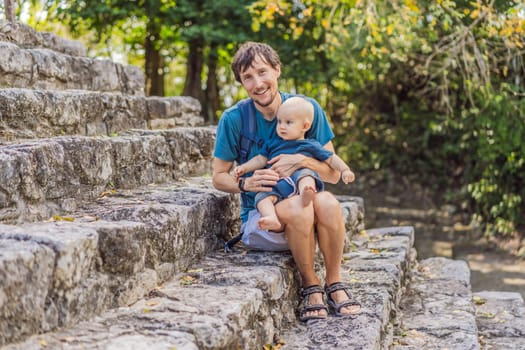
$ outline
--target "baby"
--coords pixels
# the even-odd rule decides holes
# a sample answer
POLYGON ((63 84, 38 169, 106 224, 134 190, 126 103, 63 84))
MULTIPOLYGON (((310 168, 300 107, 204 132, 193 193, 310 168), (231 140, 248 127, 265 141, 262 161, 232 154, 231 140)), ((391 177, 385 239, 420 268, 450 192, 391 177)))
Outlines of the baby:
MULTIPOLYGON (((268 160, 282 154, 301 154, 325 162, 332 168, 340 172, 345 185, 355 180, 355 175, 339 156, 324 148, 319 142, 313 139, 305 139, 305 134, 310 128, 313 121, 314 112, 313 105, 306 99, 302 97, 292 97, 284 101, 278 110, 276 131, 279 137, 265 144, 258 155, 246 162, 234 168, 233 173, 238 178, 247 173, 267 167, 268 160)), ((269 230, 279 232, 283 229, 275 210, 275 205, 281 200, 294 195, 299 195, 304 206, 310 205, 317 191, 324 191, 324 184, 317 173, 307 168, 297 169, 290 177, 280 179, 270 192, 258 192, 255 198, 255 204, 261 215, 258 225, 260 229, 269 230)))

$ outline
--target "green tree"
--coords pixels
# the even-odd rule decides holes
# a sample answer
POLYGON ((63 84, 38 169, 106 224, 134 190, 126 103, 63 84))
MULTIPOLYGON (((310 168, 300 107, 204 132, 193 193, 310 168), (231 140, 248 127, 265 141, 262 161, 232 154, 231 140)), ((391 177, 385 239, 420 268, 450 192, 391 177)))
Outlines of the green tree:
MULTIPOLYGON (((340 106, 335 128, 337 133, 336 145, 343 158, 359 159, 361 168, 379 169, 385 167, 427 179, 440 187, 460 185, 463 199, 469 199, 472 209, 483 221, 490 232, 515 232, 517 226, 523 224, 525 192, 522 185, 525 172, 523 147, 516 140, 525 140, 523 97, 525 89, 524 37, 525 33, 524 4, 513 1, 422 1, 414 0, 394 1, 365 1, 305 0, 300 3, 307 11, 299 11, 288 1, 257 1, 253 8, 261 9, 255 27, 279 29, 279 22, 285 20, 295 25, 294 32, 301 36, 316 37, 318 50, 325 54, 329 71, 321 71, 328 76, 334 89, 327 89, 327 101, 337 101, 340 106), (308 26, 315 18, 317 26, 308 26)), ((300 38, 282 35, 281 39, 293 44, 300 38)))
POLYGON ((187 43, 188 48, 187 67, 183 95, 194 96, 200 100, 206 117, 209 122, 217 121, 217 112, 221 107, 219 92, 222 88, 218 78, 219 74, 229 74, 229 70, 220 68, 228 68, 229 60, 237 44, 253 37, 251 29, 251 17, 247 8, 252 1, 217 0, 213 1, 203 0, 179 0, 175 12, 180 29, 181 40, 187 43))
POLYGON ((138 55, 143 51, 146 82, 146 94, 163 96, 165 92, 165 78, 169 70, 169 66, 174 57, 180 57, 182 52, 186 57, 186 64, 184 84, 181 94, 197 98, 203 106, 203 112, 210 122, 215 121, 217 112, 221 106, 220 90, 218 74, 225 74, 221 69, 225 64, 221 57, 231 55, 236 43, 247 40, 251 34, 251 18, 247 8, 251 1, 219 0, 215 1, 197 0, 148 0, 136 1, 110 0, 103 2, 89 0, 70 2, 63 2, 54 0, 51 4, 58 7, 58 17, 68 23, 73 32, 79 34, 86 31, 94 31, 96 35, 92 41, 109 43, 115 33, 122 37, 127 48, 138 55))
POLYGON ((178 33, 171 23, 175 7, 175 1, 171 0, 128 1, 118 0, 112 0, 103 2, 91 0, 66 2, 53 0, 48 2, 48 8, 57 7, 57 17, 67 22, 73 34, 82 34, 86 29, 96 33, 93 42, 108 41, 113 28, 118 27, 124 28, 128 33, 127 43, 135 50, 144 50, 145 63, 146 95, 164 95, 164 87, 165 65, 163 48, 170 47, 169 43, 176 41, 178 33))

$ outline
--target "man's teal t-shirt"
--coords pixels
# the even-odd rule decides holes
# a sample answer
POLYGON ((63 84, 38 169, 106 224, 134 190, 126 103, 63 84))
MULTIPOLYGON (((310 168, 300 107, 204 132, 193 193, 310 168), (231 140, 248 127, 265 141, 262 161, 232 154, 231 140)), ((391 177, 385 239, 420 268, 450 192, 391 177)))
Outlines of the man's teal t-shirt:
MULTIPOLYGON (((215 147, 213 155, 215 157, 228 162, 239 162, 240 157, 241 117, 238 106, 234 105, 223 112, 218 124, 215 147)), ((330 126, 326 115, 321 107, 316 100, 306 97, 314 105, 314 119, 310 130, 306 133, 305 138, 309 138, 317 140, 322 146, 332 140, 335 136, 330 126)), ((277 118, 275 118, 271 121, 267 121, 260 112, 256 109, 257 129, 257 136, 266 142, 279 137, 276 132, 277 118)), ((255 208, 254 203, 255 192, 249 192, 247 197, 248 199, 245 205, 241 210, 241 219, 243 223, 247 220, 249 211, 255 208)), ((249 153, 248 160, 259 154, 260 148, 254 144, 249 153)), ((281 93, 282 101, 296 95, 285 93, 281 93)))

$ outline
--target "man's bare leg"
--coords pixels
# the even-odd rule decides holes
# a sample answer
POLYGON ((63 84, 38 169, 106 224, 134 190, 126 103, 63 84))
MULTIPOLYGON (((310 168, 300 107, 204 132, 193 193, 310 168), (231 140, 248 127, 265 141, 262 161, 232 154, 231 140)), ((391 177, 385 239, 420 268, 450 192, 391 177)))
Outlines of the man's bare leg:
MULTIPOLYGON (((301 276, 303 287, 308 287, 314 285, 319 285, 320 281, 314 270, 314 260, 316 243, 314 232, 314 223, 313 206, 303 207, 302 201, 299 196, 294 196, 279 202, 276 206, 277 215, 285 227, 285 232, 289 247, 297 267, 301 276)), ((308 300, 309 304, 324 304, 323 295, 320 293, 311 294, 308 300)), ((308 316, 327 316, 326 310, 320 310, 307 313, 308 316)))
POLYGON ((259 229, 275 231, 278 232, 282 232, 283 227, 276 213, 275 207, 275 203, 277 200, 277 196, 272 195, 265 198, 261 200, 257 203, 257 208, 261 215, 261 217, 258 221, 258 225, 259 229))
POLYGON ((316 186, 314 178, 310 176, 306 176, 302 178, 301 178, 298 183, 299 193, 300 196, 304 207, 308 206, 313 201, 314 197, 317 192, 316 190, 316 186))
MULTIPOLYGON (((316 195, 314 201, 314 209, 316 217, 319 246, 320 250, 323 255, 326 269, 326 285, 341 281, 341 262, 344 248, 345 228, 342 216, 342 212, 339 201, 329 192, 321 192, 316 195)), ((349 299, 344 291, 340 290, 332 293, 332 297, 337 304, 349 299)), ((344 314, 352 314, 360 311, 360 306, 356 305, 342 308, 340 312, 344 314)))

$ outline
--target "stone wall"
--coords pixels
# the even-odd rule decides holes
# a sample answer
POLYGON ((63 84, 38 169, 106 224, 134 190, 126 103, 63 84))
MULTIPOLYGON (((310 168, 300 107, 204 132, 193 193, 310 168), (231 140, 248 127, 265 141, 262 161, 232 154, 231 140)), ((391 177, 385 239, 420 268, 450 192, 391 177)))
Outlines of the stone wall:
POLYGON ((131 129, 165 129, 181 126, 198 126, 203 124, 200 104, 196 99, 189 97, 147 97, 77 90, 55 91, 11 88, 9 89, 0 89, 0 142, 20 139, 49 137, 61 135, 83 135, 88 136, 105 135, 109 136, 131 129))
POLYGON ((0 42, 8 42, 13 43, 23 48, 43 48, 73 56, 86 56, 86 49, 80 42, 76 41, 68 40, 58 36, 53 33, 38 32, 26 25, 21 23, 13 23, 0 19, 0 42))

